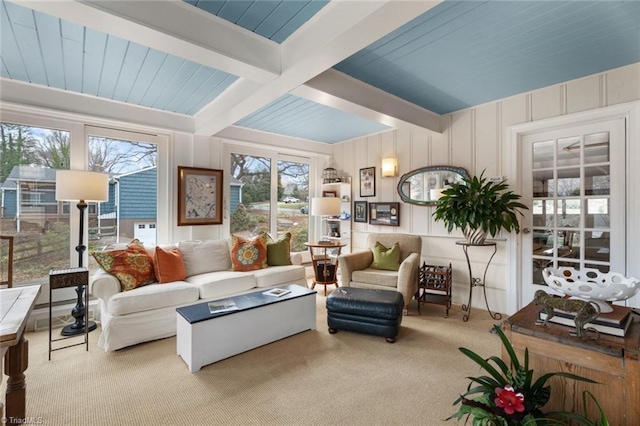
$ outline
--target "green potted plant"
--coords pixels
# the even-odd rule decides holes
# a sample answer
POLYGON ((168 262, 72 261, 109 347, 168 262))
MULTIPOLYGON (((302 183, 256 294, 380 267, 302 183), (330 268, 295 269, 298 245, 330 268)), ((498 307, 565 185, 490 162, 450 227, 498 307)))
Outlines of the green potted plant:
MULTIPOLYGON (((585 408, 585 416, 576 413, 562 412, 545 413, 541 410, 550 398, 551 390, 547 382, 550 378, 557 376, 592 383, 598 383, 593 380, 565 372, 557 372, 547 373, 534 380, 534 372, 528 365, 529 356, 526 348, 524 354, 524 361, 520 362, 513 347, 499 326, 495 325, 493 329, 500 338, 506 352, 509 356, 510 366, 499 357, 493 356, 485 359, 467 348, 458 348, 461 352, 480 366, 488 374, 477 377, 468 377, 471 381, 467 387, 467 391, 454 401, 454 405, 460 404, 457 411, 446 420, 455 418, 459 420, 466 416, 472 418, 474 426, 479 425, 511 426, 522 425, 561 425, 568 424, 560 419, 567 419, 581 425, 609 425, 599 404, 601 418, 599 422, 592 422, 586 418, 586 396, 584 400, 585 408)), ((592 399, 597 403, 593 395, 589 393, 592 399)))
POLYGON ((443 221, 450 233, 455 228, 461 229, 468 243, 473 244, 482 244, 489 233, 493 237, 502 229, 519 233, 520 229, 517 214, 523 215, 519 209, 529 209, 525 205, 517 201, 522 197, 510 190, 504 180, 497 182, 489 180, 483 176, 484 172, 478 177, 476 176, 463 179, 462 183, 453 183, 443 191, 433 214, 436 221, 443 221))

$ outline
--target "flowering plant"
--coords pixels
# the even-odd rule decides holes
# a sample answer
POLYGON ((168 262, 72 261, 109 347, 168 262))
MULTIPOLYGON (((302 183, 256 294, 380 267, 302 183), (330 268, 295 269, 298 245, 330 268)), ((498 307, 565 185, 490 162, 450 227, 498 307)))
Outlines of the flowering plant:
MULTIPOLYGON (((454 405, 459 404, 458 411, 447 419, 457 418, 459 421, 463 416, 472 417, 474 426, 486 425, 505 426, 548 424, 555 423, 549 419, 545 420, 545 414, 540 410, 548 401, 550 397, 550 386, 546 384, 551 377, 558 376, 593 383, 598 383, 587 378, 564 372, 547 373, 541 376, 537 380, 533 381, 533 370, 529 369, 529 352, 525 348, 523 364, 519 361, 512 346, 499 326, 494 325, 494 331, 499 336, 510 359, 511 366, 507 365, 500 357, 494 356, 485 359, 468 349, 464 348, 458 348, 461 352, 478 364, 488 375, 477 377, 468 377, 471 381, 468 386, 466 392, 454 401, 454 405)), ((570 413, 554 412, 554 416, 563 416, 570 413)))

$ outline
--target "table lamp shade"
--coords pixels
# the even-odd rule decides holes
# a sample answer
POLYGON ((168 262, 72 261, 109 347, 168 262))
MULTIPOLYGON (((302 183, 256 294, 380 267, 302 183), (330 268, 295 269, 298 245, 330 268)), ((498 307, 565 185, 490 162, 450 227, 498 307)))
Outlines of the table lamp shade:
POLYGON ((108 194, 108 174, 96 172, 72 170, 58 170, 56 174, 56 200, 61 201, 77 201, 82 200, 86 202, 97 202, 108 201, 109 197, 108 194))
POLYGON ((315 216, 338 216, 340 213, 340 199, 336 197, 317 197, 312 199, 312 205, 311 214, 315 216))

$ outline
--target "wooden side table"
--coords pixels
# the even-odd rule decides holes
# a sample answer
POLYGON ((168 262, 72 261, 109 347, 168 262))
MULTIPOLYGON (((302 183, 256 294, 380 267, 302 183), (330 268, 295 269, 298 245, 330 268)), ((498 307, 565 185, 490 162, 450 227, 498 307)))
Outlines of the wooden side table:
MULTIPOLYGON (((542 307, 532 302, 503 322, 503 329, 519 358, 523 359, 525 347, 528 351, 530 368, 534 370, 535 379, 546 373, 561 371, 571 372, 598 382, 594 384, 554 377, 550 379, 551 391, 551 398, 544 407, 545 411, 558 411, 583 412, 582 392, 587 389, 597 398, 608 418, 609 424, 624 426, 637 425, 640 418, 640 325, 637 314, 625 338, 601 334, 598 339, 571 337, 569 333, 570 327, 549 323, 543 327, 534 324, 542 307)), ((589 418, 595 419, 599 418, 599 411, 591 401, 587 411, 589 418)), ((508 363, 510 357, 502 347, 502 359, 508 363)))
POLYGON ((312 261, 314 272, 314 280, 311 288, 314 289, 316 284, 324 285, 324 291, 325 297, 327 292, 326 285, 334 285, 338 287, 337 273, 338 263, 337 258, 345 244, 338 242, 331 241, 329 242, 310 242, 305 244, 309 249, 312 261), (332 254, 328 254, 328 250, 333 250, 332 254), (315 253, 314 250, 321 251, 321 253, 315 253), (335 258, 335 264, 331 261, 335 258))

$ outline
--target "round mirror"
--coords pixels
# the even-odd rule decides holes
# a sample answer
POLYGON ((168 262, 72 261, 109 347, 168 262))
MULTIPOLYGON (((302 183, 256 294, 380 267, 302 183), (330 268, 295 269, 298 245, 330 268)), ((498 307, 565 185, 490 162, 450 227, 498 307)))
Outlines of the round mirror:
POLYGON ((470 177, 464 168, 448 166, 428 166, 417 169, 403 175, 400 179, 397 189, 400 196, 403 201, 408 203, 420 205, 435 205, 440 196, 441 192, 453 183, 462 183, 464 178, 470 177))

